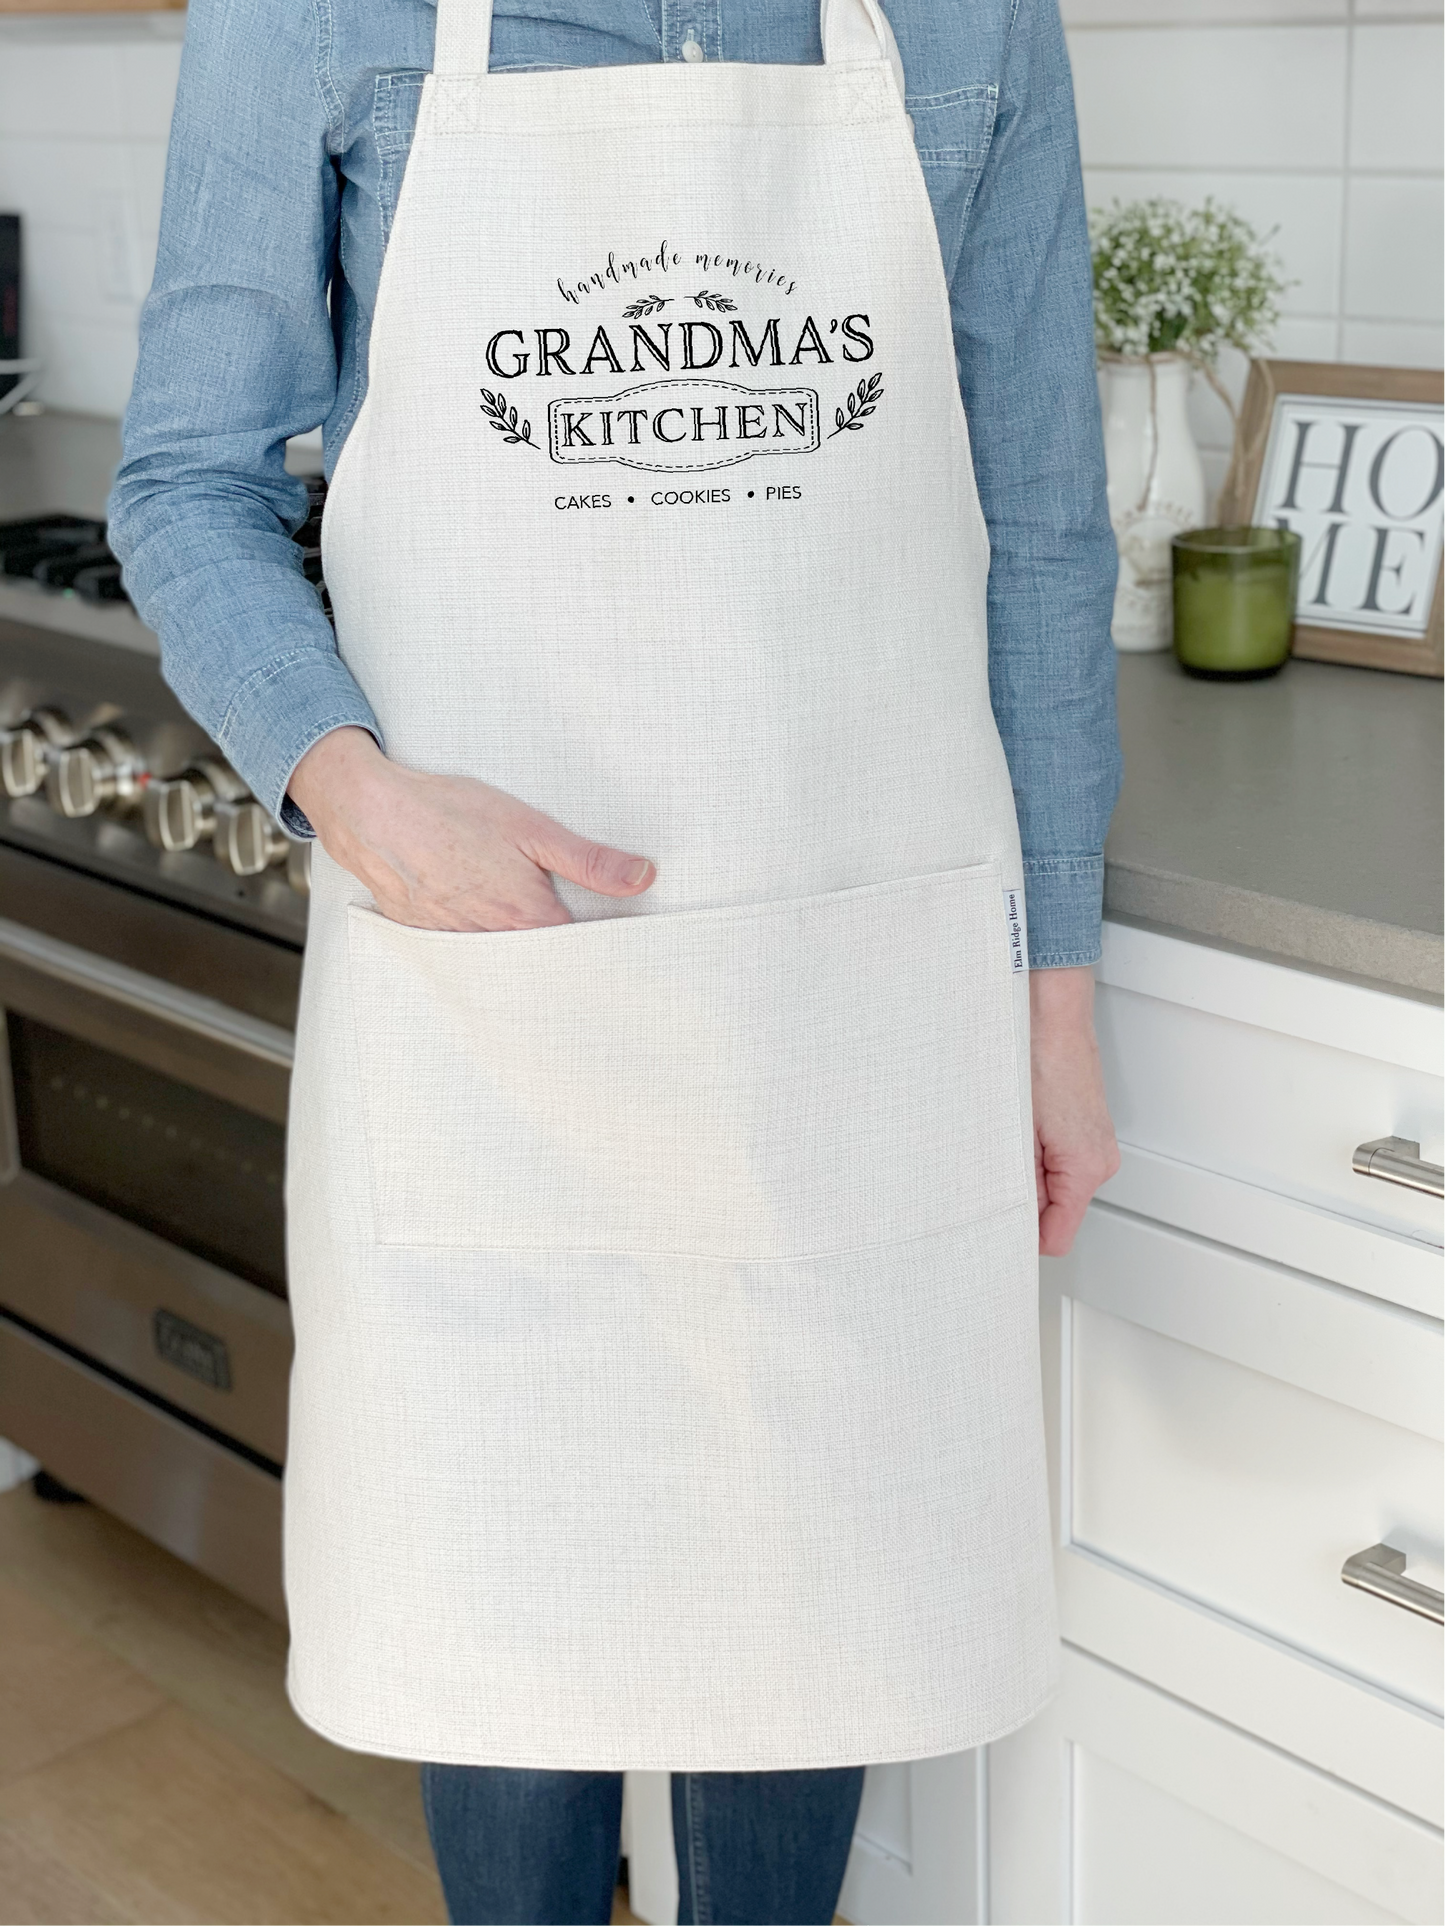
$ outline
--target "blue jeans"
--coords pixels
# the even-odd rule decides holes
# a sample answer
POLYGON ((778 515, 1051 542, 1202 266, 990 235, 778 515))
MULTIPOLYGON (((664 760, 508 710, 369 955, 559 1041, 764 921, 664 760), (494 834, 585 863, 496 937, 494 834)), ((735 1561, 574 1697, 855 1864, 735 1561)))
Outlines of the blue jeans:
MULTIPOLYGON (((453 1926, 568 1926, 610 1921, 618 1868, 622 1788, 621 1773, 427 1765, 422 1766, 422 1790, 428 1826, 453 1926)), ((732 1926, 827 1926, 834 1917, 863 1788, 863 1766, 800 1771, 673 1773, 672 1814, 680 1883, 679 1926, 717 1922, 732 1926)))

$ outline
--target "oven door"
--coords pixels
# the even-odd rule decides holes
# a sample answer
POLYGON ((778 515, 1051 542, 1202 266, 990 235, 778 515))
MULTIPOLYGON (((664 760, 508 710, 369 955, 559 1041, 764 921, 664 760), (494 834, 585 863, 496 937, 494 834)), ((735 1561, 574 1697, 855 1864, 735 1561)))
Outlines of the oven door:
POLYGON ((11 1326, 206 1435, 274 1479, 284 1458, 291 1329, 284 1296, 283 1155, 292 1037, 290 1031, 16 923, 0 918, 0 989, 5 1049, 0 1055, 0 1316, 11 1326))

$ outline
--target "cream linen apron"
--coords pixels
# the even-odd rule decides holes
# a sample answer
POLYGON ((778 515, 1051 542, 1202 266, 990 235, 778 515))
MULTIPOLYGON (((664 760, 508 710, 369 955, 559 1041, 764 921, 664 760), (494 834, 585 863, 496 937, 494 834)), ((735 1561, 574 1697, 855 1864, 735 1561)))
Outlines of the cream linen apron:
POLYGON ((955 368, 945 277, 886 23, 872 0, 830 0, 823 66, 677 64, 489 75, 487 0, 440 0, 437 42, 380 287, 366 402, 334 478, 323 539, 340 645, 401 764, 486 779, 594 838, 655 859, 654 887, 625 902, 561 884, 572 924, 500 934, 429 933, 385 921, 350 876, 318 854, 294 1088, 288 1198, 297 1347, 285 1499, 292 1699, 305 1720, 344 1746, 435 1761, 571 1769, 774 1770, 912 1758, 977 1745, 1029 1718, 1053 1686, 1055 1645, 1039 1368, 1020 857, 1010 783, 987 696, 987 550, 955 368))

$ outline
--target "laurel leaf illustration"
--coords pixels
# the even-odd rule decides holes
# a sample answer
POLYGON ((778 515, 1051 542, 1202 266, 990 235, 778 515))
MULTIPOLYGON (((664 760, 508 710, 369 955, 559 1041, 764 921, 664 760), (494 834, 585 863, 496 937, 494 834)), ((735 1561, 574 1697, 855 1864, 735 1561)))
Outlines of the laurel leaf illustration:
POLYGON ((624 318, 633 319, 643 318, 657 312, 666 305, 670 304, 672 297, 665 297, 655 294, 648 294, 626 307, 623 311, 624 318))
POLYGON ((704 289, 688 296, 696 306, 718 312, 736 312, 736 303, 727 297, 704 289))
POLYGON ((850 390, 845 398, 846 407, 835 408, 835 426, 828 438, 842 432, 859 429, 874 412, 883 392, 881 372, 859 381, 856 388, 850 390))
POLYGON ((509 444, 523 443, 531 448, 536 446, 531 440, 531 427, 529 422, 519 421, 517 406, 508 404, 505 397, 498 392, 483 387, 479 389, 482 410, 490 426, 502 434, 505 442, 509 444))

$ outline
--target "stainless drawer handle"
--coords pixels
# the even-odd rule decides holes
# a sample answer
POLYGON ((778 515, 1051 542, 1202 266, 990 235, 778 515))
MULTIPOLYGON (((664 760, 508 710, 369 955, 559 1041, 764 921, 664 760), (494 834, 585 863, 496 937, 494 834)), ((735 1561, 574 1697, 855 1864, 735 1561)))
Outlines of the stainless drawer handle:
POLYGON ((12 921, 0 917, 0 960, 15 962, 61 984, 85 991, 279 1068, 290 1070, 294 1054, 294 1033, 204 996, 175 986, 12 921))
POLYGON ((1445 1594, 1405 1576, 1406 1554, 1382 1542, 1349 1557, 1342 1567, 1341 1576, 1344 1584, 1379 1597, 1438 1623, 1445 1623, 1445 1594))
POLYGON ((1418 1190, 1437 1197, 1445 1197, 1445 1167, 1421 1160, 1419 1141, 1390 1136, 1361 1143, 1353 1152, 1352 1168, 1355 1173, 1418 1190))

